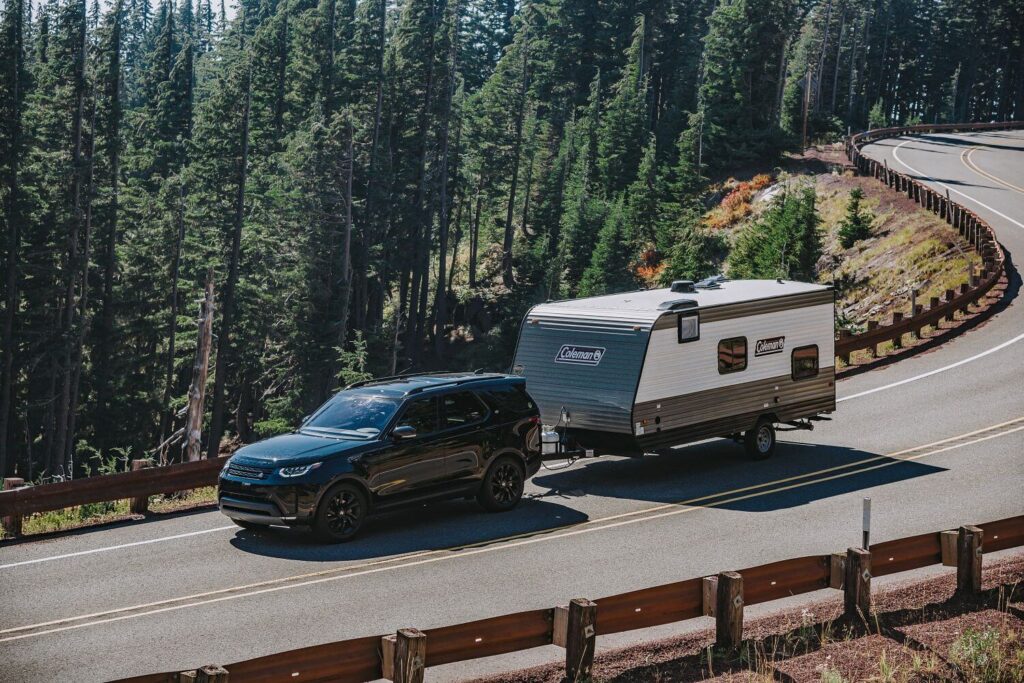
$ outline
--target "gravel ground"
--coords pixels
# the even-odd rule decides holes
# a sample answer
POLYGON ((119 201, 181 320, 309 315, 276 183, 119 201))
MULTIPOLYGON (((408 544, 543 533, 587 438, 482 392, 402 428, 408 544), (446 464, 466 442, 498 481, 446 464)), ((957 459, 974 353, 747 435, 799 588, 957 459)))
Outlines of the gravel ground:
MULTIPOLYGON (((875 592, 873 603, 876 616, 871 623, 845 621, 842 617, 842 596, 837 590, 836 597, 746 622, 744 630, 745 640, 738 653, 722 653, 712 649, 713 629, 599 654, 594 661, 593 680, 619 683, 713 681, 724 683, 782 680, 799 682, 887 680, 911 682, 956 680, 959 671, 949 663, 950 647, 965 631, 993 627, 1009 637, 1014 646, 1024 641, 1024 619, 996 608, 1020 600, 1024 589, 1024 552, 987 563, 983 576, 983 593, 978 599, 961 599, 955 595, 955 573, 896 584, 875 592)), ((565 669, 560 665, 547 665, 480 680, 490 683, 560 683, 565 669)))

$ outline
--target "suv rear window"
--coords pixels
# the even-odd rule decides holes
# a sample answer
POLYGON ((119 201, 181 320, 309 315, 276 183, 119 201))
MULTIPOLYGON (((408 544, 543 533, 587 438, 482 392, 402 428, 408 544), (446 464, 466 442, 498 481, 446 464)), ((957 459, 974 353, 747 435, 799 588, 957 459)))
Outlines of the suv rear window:
POLYGON ((472 392, 459 392, 442 396, 443 428, 449 428, 472 424, 480 421, 486 415, 486 408, 472 392))
POLYGON ((521 385, 514 385, 494 388, 481 392, 496 414, 500 419, 525 417, 536 413, 536 407, 521 385))

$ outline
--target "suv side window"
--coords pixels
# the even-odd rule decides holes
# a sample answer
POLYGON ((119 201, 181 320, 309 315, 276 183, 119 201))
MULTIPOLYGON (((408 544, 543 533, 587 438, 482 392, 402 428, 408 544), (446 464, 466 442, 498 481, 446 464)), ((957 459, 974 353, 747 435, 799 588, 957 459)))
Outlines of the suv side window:
POLYGON ((475 423, 481 421, 486 414, 486 408, 472 392, 459 392, 445 395, 441 398, 442 404, 442 428, 451 428, 475 423))
POLYGON ((418 436, 423 436, 437 431, 437 418, 436 405, 433 398, 422 398, 411 401, 398 423, 399 426, 411 426, 415 428, 418 436))
POLYGON ((518 385, 489 388, 484 394, 495 413, 501 420, 517 418, 532 414, 536 409, 534 403, 518 385))

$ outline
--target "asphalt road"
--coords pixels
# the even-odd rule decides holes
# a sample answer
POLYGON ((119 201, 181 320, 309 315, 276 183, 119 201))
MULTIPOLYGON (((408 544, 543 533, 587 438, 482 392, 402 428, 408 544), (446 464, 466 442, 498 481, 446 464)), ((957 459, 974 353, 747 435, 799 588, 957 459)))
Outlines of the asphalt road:
MULTIPOLYGON (((376 519, 357 542, 321 547, 300 533, 239 531, 217 512, 207 511, 0 548, 0 679, 89 681, 245 659, 289 649, 412 626, 426 628, 590 598, 801 555, 839 550, 859 543, 861 498, 873 498, 873 538, 878 541, 1024 513, 1024 319, 1014 280, 1010 304, 986 323, 934 350, 841 382, 835 419, 811 432, 789 432, 774 460, 752 464, 732 442, 712 441, 641 460, 601 458, 555 472, 541 471, 527 489, 528 498, 513 514, 487 515, 468 502, 453 502, 376 519)), ((1024 133, 938 135, 881 141, 865 151, 952 194, 992 223, 1010 256, 1024 253, 1024 133)), ((558 656, 544 650, 495 661, 451 665, 427 672, 431 680, 447 680, 558 656)))

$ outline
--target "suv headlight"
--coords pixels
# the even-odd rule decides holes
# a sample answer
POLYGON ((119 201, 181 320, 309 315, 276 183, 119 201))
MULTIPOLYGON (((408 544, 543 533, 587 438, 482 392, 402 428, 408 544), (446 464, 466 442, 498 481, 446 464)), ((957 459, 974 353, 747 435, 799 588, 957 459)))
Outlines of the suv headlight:
POLYGON ((317 462, 309 464, 297 466, 285 467, 278 470, 278 474, 282 477, 296 477, 304 475, 318 467, 323 463, 317 462))

